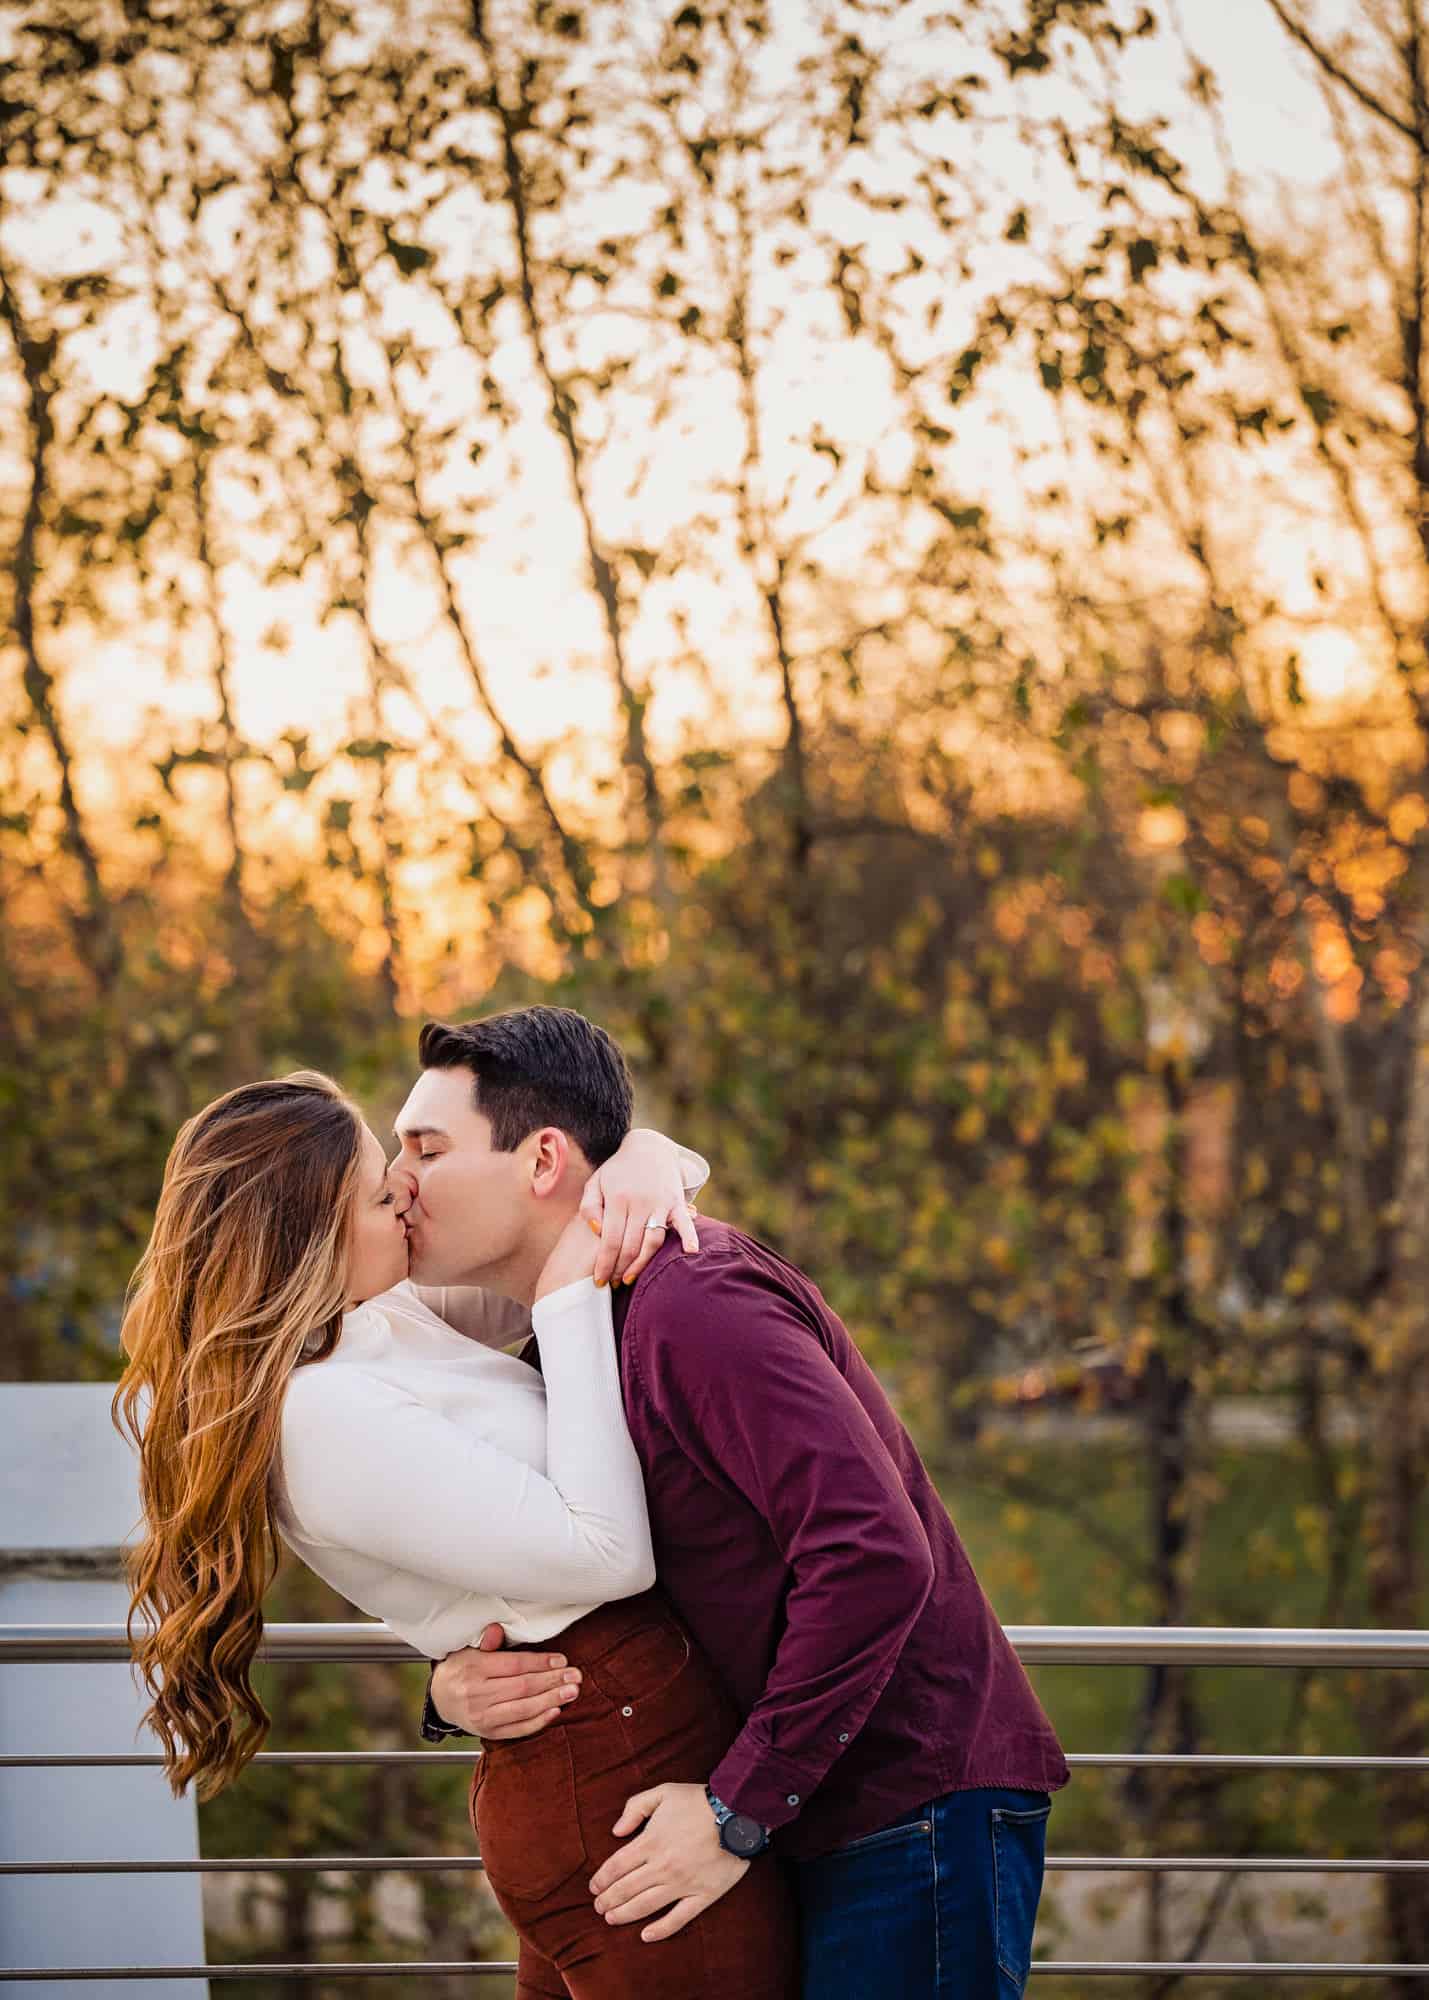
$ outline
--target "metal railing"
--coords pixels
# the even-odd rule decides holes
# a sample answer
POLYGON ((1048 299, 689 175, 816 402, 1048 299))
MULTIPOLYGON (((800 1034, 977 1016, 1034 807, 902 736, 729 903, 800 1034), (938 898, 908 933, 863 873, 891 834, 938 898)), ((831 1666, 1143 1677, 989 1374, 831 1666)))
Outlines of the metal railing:
MULTIPOLYGON (((1008 1627, 1008 1635, 1025 1665, 1130 1665, 1429 1668, 1429 1631, 1128 1627, 1008 1627)), ((327 1962, 79 1967, 0 1967, 0 1981, 75 1979, 375 1978, 419 1975, 511 1976, 511 1961, 406 1961, 346 1964, 327 1962)), ((481 1871, 477 1856, 337 1856, 172 1860, 0 1862, 3 1875, 187 1874, 342 1870, 356 1872, 481 1871)), ((1429 1858, 1266 1856, 1053 1856, 1047 1858, 1048 1873, 1108 1872, 1315 1875, 1429 1873, 1429 1858)), ((1429 1965, 1298 1961, 1088 1961, 1034 1960, 1037 1977, 1429 1978, 1429 1965)), ((1424 1773, 1429 1786, 1429 1757, 1088 1752, 1068 1755, 1073 1768, 1295 1773, 1372 1771, 1424 1773)), ((268 1626, 258 1656, 269 1662, 412 1661, 422 1657, 379 1623, 268 1626)), ((123 1627, 102 1625, 0 1625, 0 1664, 124 1662, 130 1655, 123 1627)), ((324 1767, 466 1763, 470 1751, 262 1751, 253 1764, 324 1767)), ((161 1756, 138 1752, 102 1755, 0 1754, 0 1769, 160 1767, 161 1756)))

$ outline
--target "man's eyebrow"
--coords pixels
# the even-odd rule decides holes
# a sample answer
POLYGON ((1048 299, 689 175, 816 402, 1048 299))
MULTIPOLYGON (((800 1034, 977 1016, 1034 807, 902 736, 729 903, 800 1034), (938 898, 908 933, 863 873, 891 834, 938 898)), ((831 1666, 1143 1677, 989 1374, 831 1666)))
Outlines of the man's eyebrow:
POLYGON ((444 1129, 432 1126, 395 1124, 393 1130, 399 1140, 428 1137, 446 1139, 450 1136, 444 1129))

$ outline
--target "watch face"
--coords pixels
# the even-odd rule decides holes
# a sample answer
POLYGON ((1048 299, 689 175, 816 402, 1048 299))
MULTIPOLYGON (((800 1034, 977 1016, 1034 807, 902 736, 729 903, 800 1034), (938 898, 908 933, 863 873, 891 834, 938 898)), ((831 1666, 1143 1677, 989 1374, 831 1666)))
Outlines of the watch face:
POLYGON ((723 1828, 723 1837, 726 1848, 738 1857, 749 1858, 761 1853, 767 1841, 764 1827, 750 1816, 735 1813, 726 1818, 723 1828))

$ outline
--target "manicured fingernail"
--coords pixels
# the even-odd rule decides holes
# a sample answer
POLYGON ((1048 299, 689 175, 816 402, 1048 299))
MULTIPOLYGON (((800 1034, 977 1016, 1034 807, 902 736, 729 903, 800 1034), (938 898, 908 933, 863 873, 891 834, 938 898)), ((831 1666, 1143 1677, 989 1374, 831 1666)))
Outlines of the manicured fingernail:
POLYGON ((568 1702, 576 1698, 579 1691, 575 1686, 566 1686, 559 1691, 558 1698, 560 1702, 568 1702))
POLYGON ((577 1669, 568 1669, 564 1677, 567 1682, 574 1683, 579 1683, 582 1677, 581 1670, 577 1669))
POLYGON ((602 1279, 597 1278, 593 1281, 596 1289, 603 1289, 607 1288, 607 1281, 602 1279))
POLYGON ((548 1667, 554 1670, 565 1666, 566 1663, 565 1656, 550 1656, 548 1660, 548 1667))
POLYGON ((587 1225, 598 1238, 601 1233, 601 1225, 588 1217, 586 1217, 587 1225))

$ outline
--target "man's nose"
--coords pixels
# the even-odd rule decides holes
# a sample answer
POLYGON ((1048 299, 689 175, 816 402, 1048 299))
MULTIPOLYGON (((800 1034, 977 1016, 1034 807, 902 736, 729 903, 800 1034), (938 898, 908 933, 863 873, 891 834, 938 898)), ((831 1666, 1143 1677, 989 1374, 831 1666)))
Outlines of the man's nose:
POLYGON ((414 1203, 417 1192, 417 1183, 414 1175, 408 1170, 394 1163, 389 1169, 389 1183, 394 1194, 400 1212, 404 1212, 414 1203))

